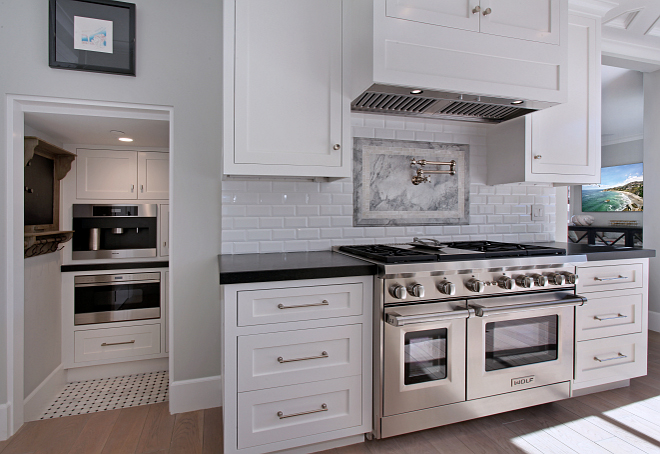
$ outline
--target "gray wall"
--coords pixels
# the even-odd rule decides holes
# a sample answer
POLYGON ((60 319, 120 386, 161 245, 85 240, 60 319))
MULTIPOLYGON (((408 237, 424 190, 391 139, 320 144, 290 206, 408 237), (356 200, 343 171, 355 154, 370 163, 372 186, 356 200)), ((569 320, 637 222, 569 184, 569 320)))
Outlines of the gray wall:
MULTIPOLYGON (((660 127, 660 70, 652 73, 644 73, 644 152, 645 194, 660 194, 660 179, 656 177, 660 172, 660 127)), ((657 233, 658 226, 660 226, 660 204, 657 196, 648 196, 644 214, 645 219, 644 228, 644 247, 651 249, 660 250, 660 237, 657 233)), ((649 277, 649 311, 660 312, 660 257, 650 258, 649 277)))
MULTIPOLYGON (((217 0, 133 0, 137 7, 137 77, 101 74, 53 69, 48 67, 48 2, 41 0, 0 1, 0 55, 4 56, 0 75, 0 151, 7 154, 6 117, 7 94, 31 95, 173 106, 174 112, 171 164, 173 170, 171 201, 172 223, 170 257, 174 307, 173 366, 171 373, 174 381, 220 375, 219 297, 217 255, 220 250, 221 144, 221 2, 217 0)), ((0 348, 0 403, 6 402, 6 350, 0 348)), ((6 337, 6 301, 0 299, 0 340, 6 337)), ((5 199, 0 204, 0 222, 6 226, 9 207, 5 199)), ((6 163, 0 162, 0 184, 6 184, 6 163)), ((5 247, 0 249, 0 266, 7 264, 5 247)), ((0 285, 6 289, 6 269, 1 269, 0 285)))

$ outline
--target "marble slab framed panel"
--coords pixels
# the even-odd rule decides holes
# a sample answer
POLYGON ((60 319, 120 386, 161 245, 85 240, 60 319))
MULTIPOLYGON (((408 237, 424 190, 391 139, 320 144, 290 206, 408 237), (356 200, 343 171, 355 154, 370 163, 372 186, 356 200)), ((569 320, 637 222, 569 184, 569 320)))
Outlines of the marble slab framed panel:
MULTIPOLYGON (((354 189, 354 226, 381 226, 450 225, 467 224, 469 219, 469 144, 461 144, 409 141, 385 139, 355 138, 353 175, 354 189), (413 185, 412 180, 417 168, 410 165, 413 158, 419 160, 448 162, 452 160, 456 161, 456 175, 445 174, 429 175, 430 182, 413 185)), ((427 170, 436 169, 436 166, 426 166, 427 170)))

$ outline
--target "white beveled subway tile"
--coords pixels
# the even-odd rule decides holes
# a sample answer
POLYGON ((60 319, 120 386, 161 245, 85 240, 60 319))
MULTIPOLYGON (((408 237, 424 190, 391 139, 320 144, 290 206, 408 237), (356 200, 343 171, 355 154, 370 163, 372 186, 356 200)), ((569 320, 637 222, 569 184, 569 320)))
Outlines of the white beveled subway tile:
POLYGON ((260 193, 259 196, 259 204, 266 205, 282 205, 284 202, 283 193, 260 193))
POLYGON ((331 218, 329 217, 321 216, 318 216, 314 217, 310 217, 308 220, 308 226, 311 227, 330 227, 331 225, 331 218))
POLYGON ((443 131, 454 134, 461 134, 465 131, 461 128, 461 125, 457 124, 454 122, 445 121, 443 131))
POLYGON ((342 213, 342 206, 334 205, 324 205, 320 207, 320 214, 323 215, 334 216, 343 214, 342 213))
POLYGON ((271 181, 259 180, 255 180, 253 181, 247 181, 247 192, 254 193, 268 193, 272 192, 273 185, 271 181))
POLYGON ((309 217, 319 216, 320 212, 320 207, 317 205, 297 205, 296 208, 296 215, 300 217, 304 216, 309 217))
POLYGON ((528 224, 534 222, 536 222, 531 220, 531 213, 529 214, 524 214, 518 215, 517 214, 519 223, 523 223, 528 224))
POLYGON ((342 234, 343 232, 342 228, 321 228, 320 231, 320 237, 323 239, 338 239, 342 238, 342 234))
POLYGON ((391 237, 404 236, 405 234, 405 227, 399 226, 386 226, 385 228, 385 232, 387 236, 391 237))
POLYGON ((234 243, 233 248, 235 254, 242 254, 259 253, 259 242, 242 242, 240 243, 234 243))
POLYGON ((234 229, 255 229, 259 228, 259 218, 255 217, 246 217, 242 218, 234 218, 234 229))
POLYGON ((274 229, 272 232, 272 236, 273 240, 291 240, 296 238, 296 230, 294 229, 274 229))
POLYGON ((543 225, 539 223, 535 223, 533 224, 525 224, 528 233, 539 233, 543 232, 543 225))
POLYGON ((333 246, 351 245, 356 244, 356 240, 355 239, 343 238, 339 238, 337 239, 331 239, 330 241, 332 246, 335 247, 333 246))
POLYGON ((477 210, 476 210, 479 214, 483 214, 488 215, 494 214, 495 208, 494 210, 494 205, 490 205, 486 204, 484 205, 478 205, 476 206, 477 210))
POLYGON ((284 252, 284 242, 280 241, 262 241, 259 243, 260 253, 273 253, 284 252))
POLYGON ((544 242, 549 241, 551 240, 550 235, 549 233, 537 233, 535 234, 534 235, 534 241, 539 242, 544 242))
POLYGON ((222 232, 222 242, 242 242, 246 240, 246 230, 227 230, 222 232))
POLYGON ((364 234, 366 238, 376 238, 385 236, 385 227, 365 227, 364 230, 364 234))
POLYGON ((294 241, 288 241, 284 242, 285 253, 286 252, 300 252, 307 251, 308 245, 308 241, 302 240, 298 240, 294 241))
POLYGON ((319 184, 319 188, 320 188, 319 192, 326 193, 343 193, 343 183, 340 181, 334 181, 330 182, 323 182, 319 184))
POLYGON ((479 233, 484 234, 490 234, 495 233, 495 226, 491 224, 488 224, 484 225, 479 225, 479 233))
POLYGON ((530 242, 534 242, 534 234, 526 233, 522 233, 518 234, 518 241, 520 242, 524 242, 528 243, 530 242))
POLYGON ((233 218, 229 217, 223 217, 221 222, 222 224, 222 230, 229 230, 233 229, 234 224, 233 223, 233 218))
POLYGON ((246 208, 246 216, 263 217, 268 217, 272 215, 272 207, 267 205, 247 205, 246 208))
POLYGON ((527 224, 512 224, 511 226, 510 224, 511 232, 512 233, 526 233, 527 231, 527 224))
POLYGON ((398 119, 401 117, 386 117, 385 119, 384 128, 389 129, 396 129, 400 130, 405 129, 405 123, 402 119, 398 119))
POLYGON ((535 202, 533 203, 537 204, 541 204, 547 206, 549 206, 551 202, 550 199, 550 197, 546 196, 534 196, 535 202))
POLYGON ((494 227, 495 229, 495 233, 500 234, 506 234, 511 233, 511 225, 501 224, 500 225, 495 225, 494 227))
POLYGON ((511 214, 512 210, 512 208, 510 205, 506 205, 502 204, 503 205, 495 205, 495 214, 511 214))
POLYGON ((360 227, 347 227, 342 229, 342 233, 343 237, 348 238, 364 238, 364 229, 360 227))
POLYGON ((301 205, 309 203, 309 199, 310 195, 303 193, 286 193, 282 194, 283 198, 283 203, 287 205, 301 205))
POLYGON ((544 192, 544 188, 540 186, 527 186, 527 195, 537 195, 541 196, 544 192))
POLYGON ((224 216, 241 217, 246 216, 246 207, 244 206, 222 205, 222 215, 224 216))
POLYGON ((425 235, 433 236, 436 235, 443 235, 444 233, 444 227, 441 225, 435 225, 431 226, 425 226, 424 229, 425 235))
POLYGON ((525 185, 517 184, 510 184, 511 190, 511 194, 514 195, 525 195, 527 194, 525 185))
POLYGON ((353 205, 342 205, 341 208, 341 214, 344 216, 351 216, 351 218, 354 214, 354 209, 353 205))
POLYGON ((504 196, 504 203, 508 204, 512 204, 515 205, 519 203, 519 196, 515 195, 507 195, 509 196, 504 196))
POLYGON ((420 118, 409 117, 405 117, 405 129, 412 130, 424 130, 425 128, 425 120, 420 118))
POLYGON ((309 193, 309 198, 307 203, 311 205, 328 205, 332 204, 332 198, 333 194, 325 193, 309 193))
POLYGON ((355 126, 353 127, 352 128, 352 133, 353 137, 360 138, 375 138, 375 128, 371 127, 367 127, 355 126))
POLYGON ((268 241, 272 239, 272 230, 268 229, 251 229, 246 231, 247 235, 247 241, 268 241))
POLYGON ((316 228, 298 228, 297 231, 297 238, 300 240, 311 240, 320 239, 320 229, 316 228))
POLYGON ((495 186, 481 185, 476 185, 478 189, 479 194, 482 195, 495 195, 495 186))
POLYGON ((351 217, 347 216, 335 216, 331 218, 331 225, 334 227, 352 227, 353 223, 351 217))
POLYGON ((431 142, 434 140, 434 136, 433 132, 429 131, 414 131, 414 140, 418 141, 431 142))
POLYGON ((478 135, 474 134, 469 136, 469 142, 471 145, 480 146, 486 146, 487 144, 486 137, 482 135, 478 135))
POLYGON ((460 227, 460 233, 463 235, 471 235, 478 234, 479 232, 478 226, 474 225, 463 225, 461 226, 460 227))
POLYGON ((497 205, 502 204, 504 200, 503 201, 503 196, 493 195, 487 197, 487 202, 488 204, 497 205))
POLYGON ((488 215, 487 218, 487 223, 492 224, 502 224, 503 222, 503 216, 501 215, 488 215))
POLYGON ((395 138, 399 140, 415 140, 415 132, 417 131, 411 130, 395 130, 395 138))
POLYGON ((332 203, 336 205, 348 205, 352 204, 353 198, 352 194, 345 194, 342 193, 338 194, 331 194, 332 198, 332 203))
POLYGON ((297 192, 297 187, 295 182, 285 181, 276 181, 272 183, 272 191, 275 192, 297 192))
POLYGON ((232 192, 247 192, 247 181, 227 180, 222 180, 222 190, 223 192, 227 191, 232 192))
POLYGON ((455 143, 460 144, 469 144, 471 139, 471 136, 466 134, 453 134, 455 143))
MULTIPOLYGON (((470 203, 471 205, 484 204, 487 202, 487 196, 473 195, 472 196, 472 192, 470 198, 470 203)), ((478 192, 473 193, 477 195, 478 192)))
POLYGON ((308 243, 308 250, 313 251, 326 251, 331 249, 332 245, 330 240, 310 240, 308 243))
POLYGON ((461 232, 461 227, 459 226, 444 226, 443 230, 443 234, 446 235, 459 235, 461 232))
POLYGON ((518 234, 503 234, 502 237, 504 242, 517 242, 519 238, 518 234))
POLYGON ((308 226, 308 218, 304 217, 285 217, 284 220, 284 225, 285 227, 294 228, 303 228, 308 226))
POLYGON ((234 254, 233 243, 222 243, 221 248, 221 254, 227 254, 229 255, 234 254))
POLYGON ((434 137, 434 142, 445 143, 454 143, 453 139, 454 135, 449 133, 443 132, 434 132, 433 138, 434 137))
POLYGON ((352 114, 351 117, 351 126, 363 126, 364 124, 364 119, 363 117, 358 115, 352 114))
POLYGON ((348 194, 353 194, 354 188, 353 182, 351 181, 343 181, 342 183, 343 187, 342 192, 348 194))
POLYGON ((424 121, 426 131, 435 132, 443 132, 444 126, 444 122, 436 119, 425 119, 425 123, 424 121))
POLYGON ((487 236, 487 240, 490 241, 497 241, 502 242, 503 240, 503 235, 501 234, 488 234, 487 236))
POLYGON ((451 237, 451 241, 468 241, 470 240, 470 236, 468 235, 452 235, 451 237))
POLYGON ((496 195, 511 195, 511 186, 507 185, 496 185, 495 187, 494 185, 496 195))
POLYGON ((519 216, 517 215, 504 215, 503 218, 503 223, 510 224, 515 224, 519 222, 519 216))
POLYGON ((295 183, 295 188, 294 192, 301 193, 308 193, 308 194, 320 192, 320 183, 313 181, 300 181, 295 183))
POLYGON ((280 229, 284 227, 284 218, 280 217, 264 217, 259 219, 259 227, 262 229, 280 229))
POLYGON ((470 241, 486 241, 487 239, 487 235, 483 234, 478 234, 476 235, 470 235, 470 241))
POLYGON ((275 216, 295 216, 296 212, 296 210, 294 206, 287 206, 281 205, 279 206, 272 206, 272 215, 275 216))
POLYGON ((368 114, 364 114, 364 125, 369 127, 380 128, 385 128, 385 115, 368 114))
POLYGON ((235 204, 237 200, 236 193, 223 192, 222 197, 222 204, 224 205, 235 204))
POLYGON ((534 196, 527 195, 523 196, 521 196, 523 195, 519 196, 519 203, 522 204, 533 204, 534 202, 534 196))
POLYGON ((424 235, 425 231, 423 226, 406 226, 405 229, 405 234, 409 236, 417 236, 424 235))
POLYGON ((393 130, 376 128, 374 134, 375 138, 386 139, 395 139, 395 131, 393 130))

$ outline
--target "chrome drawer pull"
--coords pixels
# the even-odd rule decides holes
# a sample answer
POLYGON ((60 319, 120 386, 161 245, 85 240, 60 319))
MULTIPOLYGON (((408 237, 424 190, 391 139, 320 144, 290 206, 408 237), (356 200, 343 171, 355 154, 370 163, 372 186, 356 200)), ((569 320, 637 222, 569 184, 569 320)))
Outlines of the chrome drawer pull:
POLYGON ((601 359, 597 357, 594 357, 594 361, 595 360, 599 362, 604 362, 621 359, 627 358, 627 356, 620 353, 618 353, 618 356, 610 358, 605 359, 601 359))
POLYGON ((277 307, 280 309, 303 308, 302 307, 324 306, 326 306, 330 304, 327 300, 324 300, 320 303, 314 303, 310 304, 298 305, 286 306, 280 303, 277 307))
POLYGON ((133 344, 137 341, 133 340, 130 340, 132 341, 123 342, 111 343, 105 343, 105 342, 101 344, 102 347, 107 346, 120 345, 129 344, 133 344))
POLYGON ((283 419, 298 416, 310 414, 320 412, 328 411, 328 406, 324 403, 323 402, 320 409, 302 412, 293 414, 285 415, 282 411, 278 411, 276 415, 280 418, 278 419, 283 419))
POLYGON ((610 281, 617 280, 628 279, 630 278, 620 275, 618 277, 608 278, 602 278, 594 277, 594 280, 597 281, 610 281))
POLYGON ((317 356, 299 358, 289 359, 285 359, 282 357, 278 357, 277 360, 279 363, 283 363, 300 361, 316 359, 326 358, 330 357, 326 351, 322 351, 321 355, 317 356))
POLYGON ((624 315, 619 313, 617 316, 609 317, 604 317, 594 316, 594 319, 597 320, 601 321, 617 319, 623 318, 627 318, 629 316, 624 315))

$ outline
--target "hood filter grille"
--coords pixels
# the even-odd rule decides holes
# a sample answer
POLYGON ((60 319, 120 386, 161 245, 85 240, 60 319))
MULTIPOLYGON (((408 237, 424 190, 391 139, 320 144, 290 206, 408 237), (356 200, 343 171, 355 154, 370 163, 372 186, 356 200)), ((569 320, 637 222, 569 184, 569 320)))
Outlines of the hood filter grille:
POLYGON ((362 109, 372 111, 377 111, 381 110, 390 112, 393 111, 401 113, 423 113, 433 104, 437 101, 435 99, 411 96, 396 95, 366 92, 353 103, 353 110, 357 110, 362 109))
POLYGON ((464 116, 485 118, 491 120, 500 121, 510 117, 510 115, 515 114, 519 109, 515 107, 497 105, 481 104, 465 102, 453 102, 446 107, 438 111, 439 114, 443 114, 464 116))

